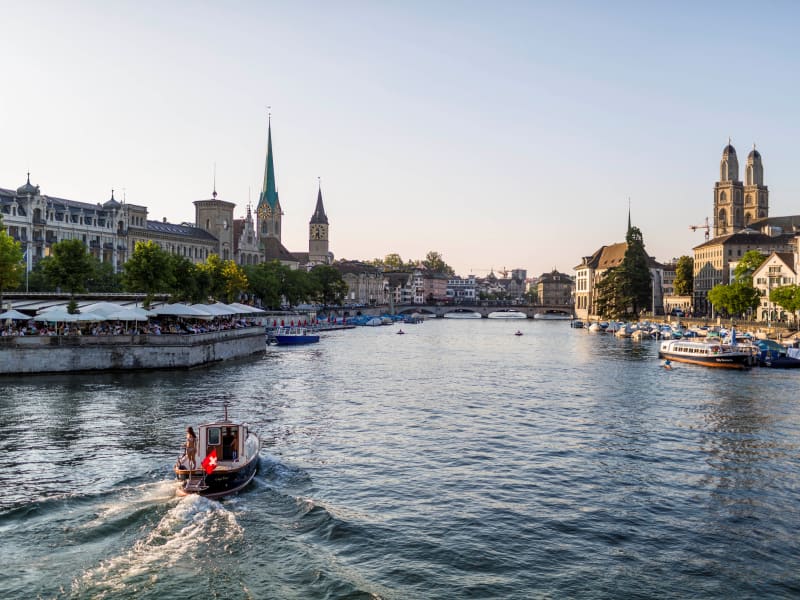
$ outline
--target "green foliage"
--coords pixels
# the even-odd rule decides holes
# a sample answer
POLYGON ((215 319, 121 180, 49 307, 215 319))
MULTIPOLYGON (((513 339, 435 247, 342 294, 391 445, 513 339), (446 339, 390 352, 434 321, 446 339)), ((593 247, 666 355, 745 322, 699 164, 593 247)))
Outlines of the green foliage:
POLYGON ((241 294, 247 290, 248 286, 247 276, 244 270, 232 260, 226 260, 223 264, 222 274, 224 285, 224 295, 225 301, 229 303, 238 300, 241 294))
POLYGON ((436 273, 444 273, 453 276, 455 271, 450 266, 445 263, 441 254, 435 251, 429 251, 426 256, 426 259, 422 261, 422 266, 427 269, 436 273))
POLYGON ((167 262, 168 264, 167 269, 171 275, 166 282, 166 287, 163 291, 169 292, 172 301, 183 302, 195 303, 200 302, 207 296, 201 290, 202 283, 199 271, 196 265, 186 257, 175 254, 169 254, 167 262))
POLYGON ((109 293, 122 291, 122 278, 121 274, 115 272, 111 263, 103 262, 96 258, 90 255, 90 262, 92 266, 92 271, 89 276, 86 283, 86 288, 88 292, 92 292, 109 293))
POLYGON ((693 277, 694 261, 692 257, 683 255, 679 258, 676 265, 676 273, 674 283, 675 294, 679 296, 689 296, 693 294, 693 277))
POLYGON ((248 291, 261 300, 262 305, 271 309, 276 310, 280 308, 282 295, 281 289, 284 276, 284 270, 288 271, 288 267, 284 266, 278 260, 274 260, 267 263, 263 263, 246 267, 245 271, 248 282, 248 291))
POLYGON ((794 316, 797 323, 797 311, 800 310, 800 286, 796 285, 776 287, 770 291, 769 300, 794 316))
POLYGON ((335 305, 340 306, 343 302, 347 294, 348 286, 344 281, 340 272, 332 266, 326 265, 317 265, 311 270, 310 275, 317 298, 325 307, 335 305))
POLYGON ((164 251, 154 241, 136 242, 133 254, 123 266, 123 283, 127 291, 134 292, 143 292, 147 295, 143 304, 148 308, 153 297, 156 293, 165 291, 172 283, 172 274, 170 268, 170 255, 164 251))
POLYGON ((21 244, 6 233, 1 220, 0 221, 0 312, 2 312, 3 300, 3 292, 8 289, 13 289, 17 287, 21 281, 25 270, 25 266, 23 262, 23 253, 21 244))
POLYGON ((715 310, 724 310, 731 316, 743 316, 748 310, 757 308, 760 303, 760 294, 750 283, 746 282, 737 281, 729 285, 717 285, 709 291, 708 296, 709 301, 714 305, 715 310))
POLYGON ((648 266, 649 262, 640 230, 632 226, 628 231, 626 236, 627 248, 622 263, 618 266, 607 270, 603 278, 597 285, 596 311, 603 318, 621 319, 638 317, 641 310, 650 306, 652 297, 652 283, 650 271, 648 266))
POLYGON ((82 241, 75 239, 58 242, 52 246, 50 259, 43 264, 44 274, 51 283, 58 287, 66 289, 73 297, 77 293, 85 291, 87 283, 94 270, 94 264, 91 257, 82 241))
POLYGON ((386 268, 390 270, 398 270, 402 269, 404 265, 402 259, 399 254, 395 253, 391 253, 384 256, 383 263, 386 268))
POLYGON ((735 281, 750 281, 755 270, 768 258, 758 250, 751 250, 746 252, 738 262, 734 270, 734 277, 735 281))

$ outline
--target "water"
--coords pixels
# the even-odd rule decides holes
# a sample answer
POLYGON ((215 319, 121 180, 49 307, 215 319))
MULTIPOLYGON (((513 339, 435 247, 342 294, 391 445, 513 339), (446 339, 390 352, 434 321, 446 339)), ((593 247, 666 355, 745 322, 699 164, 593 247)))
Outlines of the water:
POLYGON ((656 342, 638 343, 570 329, 565 322, 437 321, 403 326, 406 336, 395 335, 397 326, 329 333, 316 346, 268 349, 265 357, 186 372, 34 377, 0 380, 0 536, 5 564, 0 573, 0 598, 396 598, 800 598, 800 406, 797 395, 800 372, 769 370, 726 372, 680 364, 672 372, 659 368, 656 342), (264 442, 258 475, 246 492, 222 501, 176 497, 171 470, 187 425, 219 417, 224 400, 258 429, 264 442))

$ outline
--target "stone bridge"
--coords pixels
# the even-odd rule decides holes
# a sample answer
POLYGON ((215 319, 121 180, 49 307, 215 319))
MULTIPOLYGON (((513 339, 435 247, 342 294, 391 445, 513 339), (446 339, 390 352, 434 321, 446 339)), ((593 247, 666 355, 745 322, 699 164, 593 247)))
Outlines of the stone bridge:
MULTIPOLYGON (((425 305, 404 305, 395 307, 395 312, 399 314, 410 315, 414 313, 419 313, 425 315, 434 315, 439 318, 443 317, 448 313, 469 311, 479 313, 484 318, 488 318, 489 314, 496 311, 513 310, 525 313, 528 318, 533 318, 537 314, 552 314, 565 315, 571 318, 575 317, 573 305, 494 305, 490 306, 480 305, 445 305, 427 304, 425 305)), ((364 314, 373 314, 378 315, 388 312, 387 307, 371 307, 360 310, 364 314)))

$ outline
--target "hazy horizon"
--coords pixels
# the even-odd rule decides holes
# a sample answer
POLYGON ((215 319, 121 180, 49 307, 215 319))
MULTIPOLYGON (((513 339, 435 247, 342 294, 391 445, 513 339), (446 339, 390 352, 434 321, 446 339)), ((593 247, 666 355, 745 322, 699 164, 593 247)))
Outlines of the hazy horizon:
POLYGON ((114 187, 117 199, 147 206, 151 220, 194 221, 193 200, 211 198, 215 165, 218 197, 236 203, 236 218, 257 202, 263 176, 270 105, 277 184, 284 213, 282 242, 291 251, 308 250, 308 222, 314 210, 319 176, 330 225, 330 249, 338 259, 373 259, 397 252, 404 260, 423 259, 429 250, 438 251, 460 276, 523 267, 531 277, 556 269, 567 272, 602 245, 624 241, 630 201, 632 223, 642 230, 648 253, 663 262, 687 253, 703 241, 703 232, 688 229, 710 218, 721 153, 730 136, 737 151, 742 179, 745 159, 755 141, 762 155, 772 217, 800 213, 792 150, 798 127, 796 9, 792 3, 669 5, 504 2, 491 6, 478 2, 403 3, 240 3, 34 2, 4 6, 7 28, 0 40, 7 89, 0 99, 0 187, 22 186, 27 170, 42 193, 87 202, 105 202, 114 187))

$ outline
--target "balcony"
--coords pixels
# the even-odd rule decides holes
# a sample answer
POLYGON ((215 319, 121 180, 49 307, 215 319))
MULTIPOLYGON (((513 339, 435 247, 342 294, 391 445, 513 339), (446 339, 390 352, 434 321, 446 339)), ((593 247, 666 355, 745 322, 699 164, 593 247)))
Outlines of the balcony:
POLYGON ((89 247, 92 248, 99 248, 100 246, 100 242, 97 240, 91 240, 89 243, 89 247))

